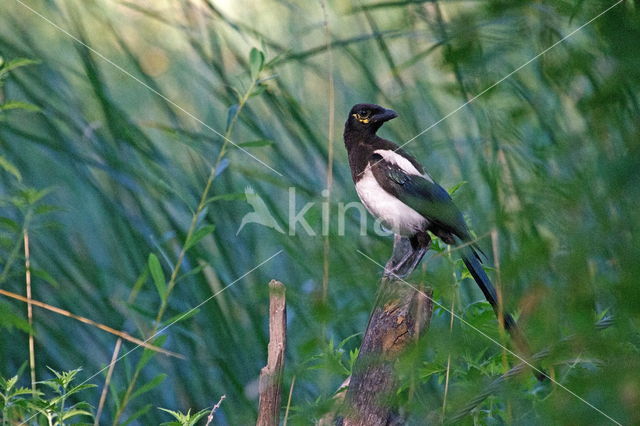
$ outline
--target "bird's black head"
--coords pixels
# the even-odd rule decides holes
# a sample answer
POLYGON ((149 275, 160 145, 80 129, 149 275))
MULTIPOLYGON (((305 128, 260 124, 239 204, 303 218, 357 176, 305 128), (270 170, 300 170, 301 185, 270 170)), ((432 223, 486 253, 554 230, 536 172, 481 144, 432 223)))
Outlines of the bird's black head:
POLYGON ((351 130, 366 133, 374 133, 381 127, 383 123, 397 117, 399 115, 394 111, 375 104, 356 104, 351 110, 345 124, 345 132, 351 130))

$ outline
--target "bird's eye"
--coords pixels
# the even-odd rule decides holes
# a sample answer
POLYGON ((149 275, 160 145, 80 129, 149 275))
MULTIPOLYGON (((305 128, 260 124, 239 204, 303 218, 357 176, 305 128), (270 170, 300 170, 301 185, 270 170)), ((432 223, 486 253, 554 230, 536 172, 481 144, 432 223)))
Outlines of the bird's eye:
POLYGON ((358 112, 358 115, 362 118, 368 118, 370 114, 370 111, 368 110, 363 109, 358 112))

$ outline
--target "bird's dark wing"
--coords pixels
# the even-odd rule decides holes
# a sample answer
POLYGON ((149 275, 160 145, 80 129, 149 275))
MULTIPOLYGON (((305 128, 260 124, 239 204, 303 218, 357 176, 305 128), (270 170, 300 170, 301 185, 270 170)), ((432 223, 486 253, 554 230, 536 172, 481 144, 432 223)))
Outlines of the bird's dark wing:
MULTIPOLYGON (((408 173, 396 164, 385 160, 381 155, 374 153, 369 160, 369 165, 376 180, 382 188, 425 217, 431 222, 428 229, 449 244, 454 244, 460 248, 462 258, 472 276, 498 317, 502 319, 502 324, 512 337, 519 351, 528 357, 531 353, 526 339, 510 314, 500 309, 497 293, 492 283, 482 267, 479 254, 480 250, 472 241, 469 231, 462 215, 453 202, 447 191, 435 182, 418 175, 408 173)), ((536 369, 534 373, 539 380, 543 380, 547 376, 541 369, 536 369)))
POLYGON ((382 188, 425 217, 431 222, 431 231, 442 238, 448 243, 452 243, 451 239, 454 235, 463 241, 468 241, 470 237, 468 229, 463 217, 446 190, 439 185, 421 176, 407 173, 396 164, 385 160, 381 155, 373 153, 369 161, 373 175, 382 188))
MULTIPOLYGON (((500 309, 497 293, 492 283, 482 267, 479 254, 480 250, 472 241, 469 231, 463 217, 446 190, 436 183, 421 176, 405 172, 401 167, 394 163, 387 161, 381 155, 373 153, 369 161, 369 165, 376 180, 382 188, 425 217, 431 222, 428 229, 449 244, 454 244, 460 248, 462 258, 472 276, 498 317, 502 319, 502 324, 512 337, 519 351, 528 357, 531 353, 526 339, 510 314, 500 309)), ((545 374, 542 370, 538 369, 534 371, 538 380, 544 380, 545 374)))

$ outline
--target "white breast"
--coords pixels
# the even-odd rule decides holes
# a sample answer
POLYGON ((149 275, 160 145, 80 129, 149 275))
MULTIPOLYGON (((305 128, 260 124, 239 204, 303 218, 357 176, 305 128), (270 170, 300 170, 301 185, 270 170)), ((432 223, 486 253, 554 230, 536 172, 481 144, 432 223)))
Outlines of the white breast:
POLYGON ((385 161, 396 165, 400 168, 406 173, 410 175, 416 175, 421 176, 429 181, 434 182, 430 175, 427 173, 420 173, 418 170, 409 160, 392 150, 384 150, 380 149, 373 152, 380 155, 381 155, 385 161))
MULTIPOLYGON (((405 236, 410 236, 421 230, 426 228, 428 221, 416 211, 399 200, 387 192, 379 185, 368 164, 362 176, 355 186, 359 197, 369 212, 383 222, 384 226, 390 229, 395 233, 405 236)), ((416 168, 409 162, 403 158, 414 170, 416 168)))

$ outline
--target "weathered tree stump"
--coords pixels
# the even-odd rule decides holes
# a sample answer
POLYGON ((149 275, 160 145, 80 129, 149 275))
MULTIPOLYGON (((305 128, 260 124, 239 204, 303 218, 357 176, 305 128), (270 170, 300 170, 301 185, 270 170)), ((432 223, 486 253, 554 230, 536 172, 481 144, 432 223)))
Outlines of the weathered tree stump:
POLYGON ((420 290, 418 287, 403 280, 407 276, 415 269, 430 246, 430 240, 424 241, 417 248, 406 238, 395 235, 393 253, 386 265, 374 306, 353 371, 346 395, 343 416, 335 423, 346 426, 373 426, 399 424, 403 422, 395 412, 393 398, 398 387, 398 380, 395 370, 395 364, 400 354, 428 328, 433 308, 431 289, 420 290))
POLYGON ((378 298, 367 327, 346 396, 343 418, 336 424, 347 426, 373 426, 399 424, 403 422, 394 412, 393 401, 398 385, 395 364, 400 354, 423 333, 428 326, 433 308, 430 289, 420 291, 404 282, 384 276, 381 282, 378 298))

